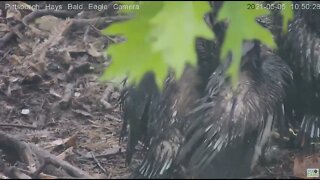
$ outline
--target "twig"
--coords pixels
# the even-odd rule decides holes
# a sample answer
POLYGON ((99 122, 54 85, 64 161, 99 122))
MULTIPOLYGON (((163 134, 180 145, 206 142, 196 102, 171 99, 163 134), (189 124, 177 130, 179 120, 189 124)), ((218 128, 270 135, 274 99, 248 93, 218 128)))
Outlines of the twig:
POLYGON ((76 15, 79 12, 77 11, 56 10, 51 10, 45 9, 47 10, 38 10, 31 13, 25 16, 22 21, 26 26, 28 24, 35 19, 43 16, 50 15, 63 18, 67 17, 71 17, 76 15))
POLYGON ((82 178, 93 179, 93 177, 88 174, 80 169, 76 167, 73 166, 67 162, 56 158, 57 157, 45 151, 39 149, 36 145, 30 144, 29 145, 30 147, 35 153, 38 157, 46 158, 47 162, 57 167, 60 167, 66 171, 71 175, 78 178, 82 178))
POLYGON ((5 169, 5 174, 10 177, 16 179, 30 179, 32 178, 28 175, 22 172, 18 169, 15 167, 10 167, 5 169))
POLYGON ((36 126, 28 125, 14 124, 4 123, 0 123, 0 126, 3 127, 13 127, 22 128, 37 129, 37 127, 36 126))
MULTIPOLYGON (((1 38, 0 39, 0 49, 4 49, 5 46, 7 42, 9 42, 15 35, 15 33, 11 31, 10 31, 1 38)), ((23 28, 23 24, 16 24, 18 25, 14 26, 15 29, 20 30, 23 28)))
MULTIPOLYGON (((118 148, 111 148, 107 150, 107 153, 100 155, 96 155, 95 158, 107 158, 111 156, 118 155, 123 153, 126 151, 121 151, 121 148, 117 147, 118 148)), ((88 159, 92 159, 94 158, 90 156, 86 156, 82 158, 88 159)))
POLYGON ((105 117, 112 120, 119 122, 122 122, 122 120, 110 114, 106 114, 105 117))
MULTIPOLYGON (((14 29, 18 31, 22 29, 25 26, 23 25, 27 25, 35 19, 39 17, 47 15, 51 15, 59 17, 67 17, 76 15, 79 12, 75 11, 56 10, 38 10, 29 14, 22 19, 22 23, 15 26, 14 25, 14 29)), ((0 39, 0 49, 4 49, 5 45, 16 35, 14 32, 11 31, 9 32, 1 38, 0 39)))
POLYGON ((11 51, 11 49, 7 51, 0 60, 0 63, 4 58, 8 57, 7 56, 11 51))
MULTIPOLYGON (((70 177, 61 177, 49 175, 44 173, 41 173, 37 176, 39 176, 38 179, 70 179, 70 177)), ((26 174, 32 177, 32 176, 34 173, 28 170, 23 169, 19 168, 17 168, 17 169, 26 174)))
MULTIPOLYGON (((30 143, 26 143, 8 135, 5 133, 0 131, 0 148, 9 148, 17 152, 17 156, 19 157, 21 161, 27 164, 31 172, 34 172, 38 169, 36 168, 41 166, 39 162, 46 160, 51 165, 50 168, 50 172, 53 173, 57 174, 59 176, 72 176, 76 178, 82 178, 93 179, 93 177, 88 174, 80 169, 76 167, 73 166, 67 162, 59 159, 54 155, 53 155, 46 151, 42 150, 35 145, 30 143), (51 169, 51 167, 53 168, 55 169, 51 169)), ((46 170, 49 169, 49 167, 46 167, 46 170)))
POLYGON ((0 148, 9 148, 17 152, 17 155, 21 161, 29 165, 29 169, 32 171, 34 171, 37 169, 33 167, 36 167, 40 165, 39 161, 37 160, 35 155, 27 144, 23 142, 16 138, 9 136, 7 133, 0 131, 0 148))
POLYGON ((132 16, 125 15, 127 16, 119 16, 103 17, 88 19, 72 19, 72 24, 71 26, 76 28, 77 27, 82 27, 87 25, 91 25, 99 27, 104 26, 110 23, 115 22, 123 21, 128 20, 132 18, 132 16))
POLYGON ((48 164, 46 157, 43 162, 41 164, 39 168, 33 173, 32 173, 31 177, 34 178, 39 178, 40 173, 42 173, 45 168, 48 164))
POLYGON ((97 164, 100 169, 107 175, 107 172, 105 168, 103 168, 99 161, 98 161, 94 155, 94 153, 92 152, 90 152, 91 155, 94 160, 97 164))

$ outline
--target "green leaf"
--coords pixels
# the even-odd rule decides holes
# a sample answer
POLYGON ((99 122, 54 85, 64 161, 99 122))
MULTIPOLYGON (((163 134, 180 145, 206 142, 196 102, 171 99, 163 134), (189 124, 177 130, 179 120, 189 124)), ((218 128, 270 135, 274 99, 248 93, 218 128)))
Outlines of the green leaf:
POLYGON ((175 2, 164 2, 164 6, 162 10, 151 20, 151 24, 153 25, 154 29, 152 33, 152 38, 156 41, 152 44, 153 50, 160 52, 163 56, 165 63, 174 68, 177 78, 179 78, 183 71, 185 63, 196 64, 195 38, 201 36, 208 39, 213 39, 214 35, 212 31, 207 27, 203 19, 204 14, 212 9, 207 2, 190 2, 177 1, 175 2))
POLYGON ((112 64, 106 70, 101 79, 104 80, 129 75, 128 82, 135 83, 141 80, 144 74, 148 71, 154 71, 157 83, 161 88, 168 71, 168 67, 173 67, 178 78, 182 73, 186 63, 195 64, 196 60, 195 43, 196 36, 200 36, 210 38, 214 37, 211 31, 206 25, 203 19, 204 13, 210 10, 209 2, 171 2, 141 2, 139 10, 125 11, 126 13, 133 12, 136 16, 129 21, 113 24, 104 31, 105 34, 112 35, 124 35, 127 39, 126 43, 116 44, 109 47, 108 52, 112 57, 112 64))
POLYGON ((282 28, 284 34, 285 33, 288 31, 288 25, 289 21, 293 19, 293 11, 291 7, 292 5, 292 1, 286 1, 282 2, 279 2, 285 4, 284 9, 282 9, 281 13, 283 18, 282 20, 283 26, 282 28))
POLYGON ((226 33, 225 39, 222 46, 221 59, 225 59, 229 51, 232 53, 233 62, 228 71, 228 75, 230 75, 232 80, 232 85, 234 86, 238 80, 239 69, 240 65, 241 59, 242 44, 244 40, 251 40, 256 39, 269 46, 275 49, 276 45, 273 40, 272 34, 266 29, 261 26, 256 22, 256 18, 269 13, 270 12, 264 9, 259 9, 249 10, 245 7, 250 3, 245 1, 241 2, 225 2, 224 3, 218 15, 218 20, 227 20, 229 23, 226 33))
MULTIPOLYGON (((167 74, 167 67, 163 60, 160 52, 156 52, 151 48, 150 41, 148 37, 150 32, 151 26, 149 22, 151 18, 155 16, 158 11, 162 8, 164 2, 143 2, 139 5, 139 9, 135 9, 130 11, 126 10, 123 12, 132 12, 136 15, 134 18, 128 21, 116 23, 104 30, 103 34, 114 35, 124 35, 128 41, 117 44, 113 44, 108 48, 107 52, 112 55, 112 62, 110 66, 106 69, 100 80, 108 80, 114 78, 125 77, 123 76, 129 75, 128 82, 133 83, 140 81, 145 73, 149 71, 154 71, 156 75, 156 80, 158 85, 162 88, 163 80, 167 74)), ((123 4, 132 4, 132 2, 127 3, 123 2, 123 4)))

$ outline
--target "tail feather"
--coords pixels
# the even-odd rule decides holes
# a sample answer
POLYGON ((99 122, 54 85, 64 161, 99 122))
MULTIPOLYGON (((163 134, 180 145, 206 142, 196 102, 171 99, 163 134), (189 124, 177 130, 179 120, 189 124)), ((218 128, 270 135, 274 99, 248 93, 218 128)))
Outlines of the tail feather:
POLYGON ((319 116, 311 115, 305 115, 303 119, 299 130, 297 139, 299 147, 304 147, 307 149, 305 150, 316 148, 318 149, 320 146, 320 118, 319 116))

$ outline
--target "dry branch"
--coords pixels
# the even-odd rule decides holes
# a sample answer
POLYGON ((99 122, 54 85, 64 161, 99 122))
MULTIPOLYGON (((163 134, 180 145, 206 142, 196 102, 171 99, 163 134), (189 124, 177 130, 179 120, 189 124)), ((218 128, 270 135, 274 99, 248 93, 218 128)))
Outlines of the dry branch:
MULTIPOLYGON (((19 31, 25 26, 23 25, 27 25, 31 22, 37 18, 42 17, 40 16, 50 15, 63 18, 75 16, 78 12, 76 11, 55 10, 54 10, 38 10, 29 14, 22 19, 22 24, 18 24, 13 28, 17 31, 19 31)), ((13 31, 9 32, 1 38, 0 39, 0 49, 4 49, 5 45, 16 35, 13 31)))
MULTIPOLYGON (((10 153, 16 153, 20 161, 27 164, 31 172, 35 172, 35 175, 39 175, 43 170, 48 168, 49 165, 52 165, 57 168, 51 168, 50 166, 50 171, 55 171, 54 174, 62 175, 61 169, 65 171, 69 176, 76 178, 82 178, 91 179, 95 178, 78 168, 73 166, 67 162, 59 159, 55 156, 46 151, 41 149, 35 145, 30 143, 26 143, 8 135, 4 132, 0 132, 0 149, 10 149, 10 153), (42 164, 38 163, 42 161, 42 164)), ((20 171, 15 168, 9 168, 11 175, 16 177, 21 175, 20 171)))

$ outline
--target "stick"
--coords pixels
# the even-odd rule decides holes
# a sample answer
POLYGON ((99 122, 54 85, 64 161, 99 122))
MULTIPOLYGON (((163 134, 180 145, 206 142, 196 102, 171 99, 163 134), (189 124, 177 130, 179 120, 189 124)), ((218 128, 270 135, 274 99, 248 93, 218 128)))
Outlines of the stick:
POLYGON ((68 172, 69 174, 78 178, 83 178, 92 179, 95 178, 91 176, 85 172, 78 168, 73 166, 67 162, 56 158, 56 156, 49 153, 45 151, 39 149, 36 145, 30 144, 29 145, 30 147, 35 153, 38 157, 46 158, 46 161, 51 164, 57 167, 60 167, 68 172))
POLYGON ((11 127, 24 128, 33 129, 37 129, 37 127, 36 126, 28 125, 15 124, 5 123, 0 123, 0 126, 3 127, 11 127))
MULTIPOLYGON (((6 133, 0 131, 0 148, 9 148, 13 150, 13 152, 17 151, 18 155, 18 158, 19 156, 21 161, 27 164, 31 172, 35 172, 37 171, 37 167, 39 168, 41 166, 39 162, 43 161, 47 161, 50 165, 52 165, 59 168, 49 169, 55 171, 51 173, 55 173, 60 176, 66 173, 63 172, 67 172, 69 174, 65 174, 72 176, 76 178, 82 178, 91 179, 95 178, 91 176, 85 172, 78 168, 73 166, 67 162, 59 159, 54 155, 53 155, 46 151, 42 150, 35 145, 30 143, 26 143, 17 139, 13 137, 8 136, 6 133)), ((48 164, 47 166, 46 170, 47 168, 48 170, 48 164)))
MULTIPOLYGON (((118 155, 123 153, 126 151, 121 151, 121 148, 117 147, 118 148, 111 148, 107 150, 108 152, 104 154, 100 155, 97 155, 94 157, 99 158, 107 158, 114 155, 118 155)), ((93 159, 93 157, 87 156, 86 156, 82 158, 89 159, 93 159)))
POLYGON ((104 169, 100 163, 96 158, 97 157, 95 157, 93 152, 90 152, 91 155, 94 160, 97 164, 100 169, 107 175, 107 173, 106 169, 104 169))
MULTIPOLYGON (((71 16, 75 16, 78 12, 77 11, 53 10, 38 10, 29 14, 22 19, 23 24, 18 24, 13 28, 17 30, 17 31, 21 30, 24 26, 24 25, 26 26, 35 19, 39 17, 47 15, 51 15, 59 17, 63 17, 63 18, 71 16)), ((11 31, 12 32, 9 32, 1 38, 0 39, 0 49, 4 49, 5 45, 15 36, 15 33, 11 31)))

